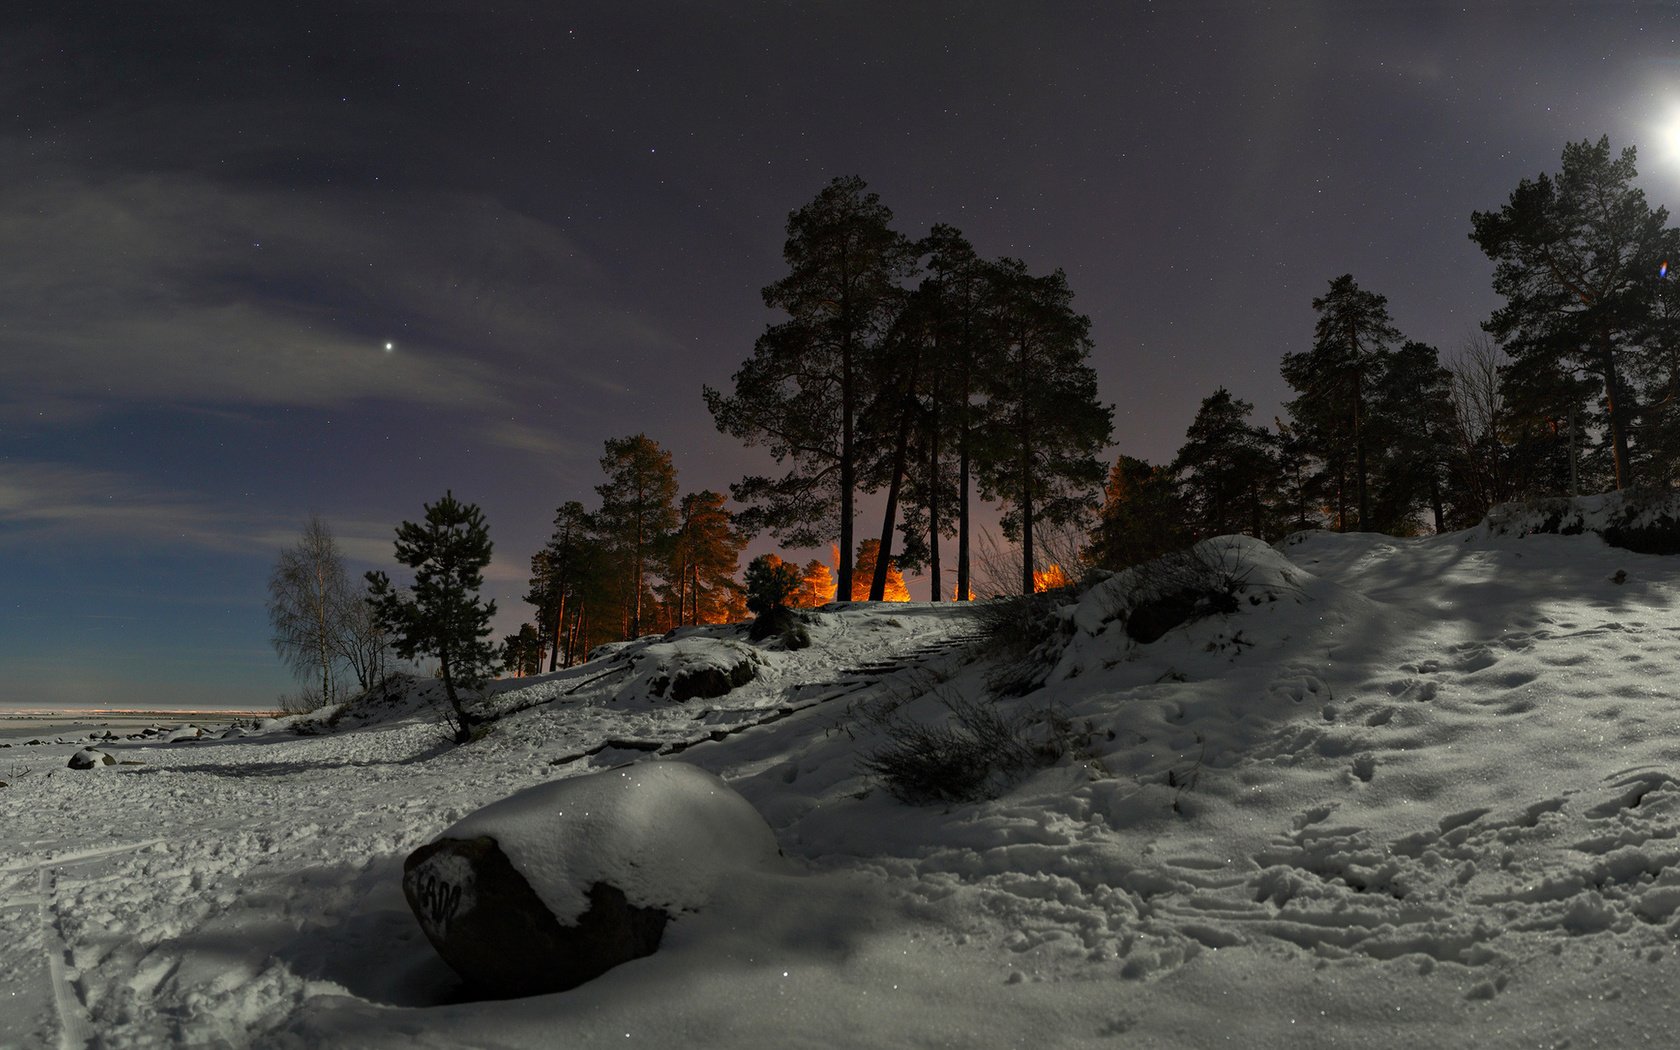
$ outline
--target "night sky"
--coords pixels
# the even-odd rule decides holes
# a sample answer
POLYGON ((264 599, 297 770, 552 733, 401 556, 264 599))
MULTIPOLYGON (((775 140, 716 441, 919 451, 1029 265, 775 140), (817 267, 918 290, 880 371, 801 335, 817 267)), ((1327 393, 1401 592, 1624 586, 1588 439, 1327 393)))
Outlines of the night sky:
POLYGON ((1489 265, 1467 237, 1471 210, 1498 207, 1522 177, 1556 169, 1564 142, 1600 136, 1641 147, 1641 181, 1655 204, 1680 203, 1680 10, 1670 5, 1581 3, 1099 4, 310 2, 278 4, 0 4, 0 704, 265 707, 293 685, 270 649, 264 602, 268 568, 313 510, 329 520, 356 571, 389 564, 392 528, 448 489, 484 507, 497 550, 487 590, 501 601, 497 637, 518 625, 527 563, 563 500, 593 501, 603 439, 644 431, 674 453, 683 491, 724 486, 769 460, 715 432, 700 385, 725 386, 771 317, 758 289, 780 276, 784 218, 836 175, 863 175, 913 237, 942 221, 962 228, 980 253, 1066 269, 1078 308, 1091 317, 1103 398, 1115 404, 1116 452, 1170 459, 1201 398, 1224 384, 1269 421, 1284 393, 1277 361, 1311 340, 1311 299, 1344 271, 1383 295, 1404 334, 1454 351, 1494 306, 1489 265))

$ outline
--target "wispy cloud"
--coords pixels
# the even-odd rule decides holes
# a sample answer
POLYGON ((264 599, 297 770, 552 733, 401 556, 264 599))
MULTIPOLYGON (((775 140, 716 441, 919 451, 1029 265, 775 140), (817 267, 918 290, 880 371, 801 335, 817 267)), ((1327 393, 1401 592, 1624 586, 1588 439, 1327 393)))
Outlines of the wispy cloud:
MULTIPOLYGON (((237 553, 266 554, 295 543, 304 520, 232 512, 197 494, 161 489, 124 474, 55 463, 0 461, 0 548, 50 538, 57 540, 119 537, 128 544, 155 543, 237 553)), ((388 523, 359 520, 328 519, 338 545, 348 561, 356 565, 379 565, 391 562, 392 528, 388 523)))
MULTIPOLYGON (((552 225, 483 197, 445 192, 330 191, 305 198, 295 193, 176 172, 100 178, 60 168, 25 186, 12 183, 0 198, 0 241, 27 255, 28 264, 0 269, 0 417, 22 418, 51 409, 57 422, 106 407, 167 405, 337 408, 369 400, 460 412, 486 441, 539 455, 566 451, 527 427, 501 422, 518 411, 513 392, 545 384, 614 391, 589 351, 602 345, 644 346, 662 343, 666 336, 622 308, 610 305, 589 257, 552 225)), ((20 158, 17 147, 0 144, 0 166, 20 158)))

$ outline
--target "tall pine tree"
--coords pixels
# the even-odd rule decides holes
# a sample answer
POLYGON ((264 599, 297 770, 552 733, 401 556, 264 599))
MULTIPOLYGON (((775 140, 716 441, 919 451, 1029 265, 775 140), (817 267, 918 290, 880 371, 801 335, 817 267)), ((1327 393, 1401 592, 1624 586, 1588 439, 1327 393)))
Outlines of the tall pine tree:
POLYGON ((683 496, 678 509, 678 521, 666 558, 664 591, 672 609, 672 626, 724 622, 729 613, 731 593, 738 585, 733 580, 740 567, 739 558, 748 538, 735 528, 723 495, 707 489, 683 496))
POLYGON ((475 688, 496 668, 496 647, 488 641, 496 603, 480 601, 479 593, 492 548, 483 514, 476 505, 460 503, 449 491, 438 503, 425 505, 423 523, 403 522, 396 531, 395 560, 415 572, 407 594, 395 590, 385 572, 368 572, 369 598, 383 626, 394 636, 396 651, 404 660, 426 655, 439 659, 441 677, 452 712, 457 743, 469 741, 474 720, 465 707, 456 687, 475 688))
POLYGON ((603 503, 596 515, 597 531, 615 557, 620 570, 625 613, 625 636, 632 639, 641 636, 644 620, 644 602, 649 589, 649 565, 660 554, 677 522, 675 503, 678 482, 670 454, 643 433, 606 441, 601 466, 608 479, 596 489, 603 503))
POLYGON ((1065 273, 1059 269, 1045 277, 1033 277, 1019 260, 1003 259, 992 269, 997 360, 984 379, 989 405, 979 477, 983 494, 1005 502, 1001 523, 1007 537, 1020 543, 1022 554, 1022 594, 1035 593, 1034 529, 1039 522, 1070 524, 1095 507, 1105 472, 1096 454, 1107 445, 1112 429, 1112 409, 1098 400, 1095 374, 1088 363, 1091 347, 1088 318, 1074 312, 1065 273))
MULTIPOLYGON (((759 338, 750 357, 735 374, 732 396, 708 387, 703 393, 719 429, 749 444, 765 445, 777 463, 790 462, 790 470, 780 478, 750 477, 731 487, 751 531, 765 529, 793 546, 812 547, 835 537, 846 551, 853 547, 855 498, 859 485, 858 416, 871 397, 867 386, 904 294, 901 283, 914 270, 914 251, 906 239, 890 227, 891 213, 858 177, 837 178, 810 203, 789 216, 783 254, 790 273, 763 290, 765 306, 787 314, 787 320, 771 325, 759 338)), ((850 564, 841 563, 840 595, 851 595, 850 564)))
POLYGON ((1085 555, 1093 566, 1114 572, 1164 556, 1187 545, 1189 537, 1184 524, 1186 516, 1177 481, 1171 468, 1154 466, 1141 459, 1121 455, 1111 467, 1098 520, 1085 555))
POLYGON ((1350 274, 1333 279, 1326 294, 1311 302, 1317 314, 1312 350, 1284 355, 1282 376, 1299 395, 1286 406, 1301 438, 1305 438, 1312 453, 1321 461, 1335 499, 1337 531, 1349 529, 1348 504, 1351 486, 1359 529, 1371 528, 1368 415, 1370 402, 1393 346, 1401 339, 1389 316, 1385 297, 1361 288, 1350 274))
POLYGON ((1278 467, 1274 449, 1275 439, 1265 428, 1248 422, 1254 406, 1222 387, 1203 400, 1171 468, 1182 480, 1183 502, 1194 540, 1211 536, 1244 533, 1263 539, 1271 516, 1270 496, 1276 490, 1278 467))
MULTIPOLYGON (((1661 309, 1659 290, 1669 261, 1680 261, 1680 232, 1668 227, 1666 208, 1652 209, 1633 181, 1637 174, 1635 150, 1629 146, 1614 156, 1606 137, 1565 145, 1560 173, 1522 180, 1499 211, 1473 212, 1471 238, 1495 264, 1494 288, 1506 301, 1485 325, 1536 388, 1547 376, 1566 380, 1576 371, 1593 376, 1600 392, 1616 487, 1623 489, 1635 481, 1628 434, 1637 411, 1622 360, 1671 341, 1677 318, 1661 309)), ((1565 383, 1546 383, 1554 394, 1568 389, 1565 383)))

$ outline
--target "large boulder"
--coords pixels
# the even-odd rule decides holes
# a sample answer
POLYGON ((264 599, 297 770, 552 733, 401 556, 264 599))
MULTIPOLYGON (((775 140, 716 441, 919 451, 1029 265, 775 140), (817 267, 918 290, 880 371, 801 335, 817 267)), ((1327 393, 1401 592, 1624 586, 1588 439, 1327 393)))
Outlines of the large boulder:
POLYGON ((681 702, 693 699, 714 699, 754 680, 761 664, 761 657, 753 648, 733 640, 705 635, 689 635, 664 639, 648 644, 630 656, 632 677, 620 690, 620 697, 666 699, 681 702))
POLYGON ((109 754, 91 746, 82 749, 73 754, 68 763, 68 768, 79 770, 91 769, 103 766, 116 764, 116 759, 109 754))
POLYGON ((749 803, 713 774, 679 762, 647 762, 539 785, 472 813, 406 859, 403 889, 422 928, 445 961, 481 996, 508 997, 559 991, 581 984, 620 964, 656 951, 667 922, 703 908, 729 873, 768 862, 778 854, 772 831, 749 803))

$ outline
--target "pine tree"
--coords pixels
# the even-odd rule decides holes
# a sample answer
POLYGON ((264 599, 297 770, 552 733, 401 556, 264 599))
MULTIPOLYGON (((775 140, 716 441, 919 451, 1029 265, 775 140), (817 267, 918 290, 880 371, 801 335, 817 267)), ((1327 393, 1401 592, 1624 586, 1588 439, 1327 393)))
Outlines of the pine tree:
POLYGON ((1315 471, 1311 445, 1303 427, 1274 416, 1274 425, 1276 434, 1277 490, 1274 506, 1276 531, 1282 533, 1323 527, 1324 522, 1323 508, 1328 504, 1325 475, 1315 471))
POLYGON ((1370 437, 1378 458, 1371 530, 1407 536, 1417 531, 1418 514, 1427 508, 1436 532, 1446 531, 1448 471, 1453 449, 1451 375, 1441 364, 1435 347, 1410 340, 1392 354, 1372 396, 1370 437))
POLYGON ((540 671, 543 640, 537 626, 527 621, 514 633, 508 635, 503 639, 501 661, 504 668, 517 677, 533 675, 540 671))
POLYGON ((1368 419, 1369 403, 1392 348, 1401 338, 1388 313, 1386 297, 1361 289, 1350 274, 1332 280, 1327 294, 1311 302, 1318 315, 1311 351, 1284 355, 1282 366, 1283 377, 1300 395, 1286 406, 1299 432, 1333 481, 1338 531, 1348 531, 1348 488, 1352 485, 1359 529, 1371 528, 1368 419))
POLYGON ((870 600, 874 601, 905 602, 910 600, 908 588, 899 569, 890 556, 882 560, 879 541, 873 538, 860 541, 855 563, 852 600, 857 601, 870 600), (872 581, 878 577, 885 580, 879 597, 872 597, 872 581))
MULTIPOLYGON (((706 387, 704 396, 720 430, 749 444, 764 444, 778 464, 790 460, 790 470, 781 478, 749 477, 731 487, 750 532, 765 529, 793 546, 810 547, 836 537, 846 550, 853 545, 855 495, 859 487, 858 415, 871 398, 867 385, 904 293, 899 283, 913 271, 914 252, 904 237, 890 228, 891 213, 858 177, 836 178, 814 201, 789 216, 783 254, 791 272, 763 290, 766 307, 787 313, 788 320, 770 326, 756 342, 753 354, 735 375, 733 396, 706 387)), ((840 592, 851 594, 850 565, 841 565, 840 592)))
POLYGON ((1111 467, 1104 493, 1104 501, 1085 556, 1097 568, 1116 571, 1164 556, 1189 544, 1189 535, 1184 526, 1185 512, 1176 479, 1170 468, 1154 466, 1141 459, 1121 455, 1111 467))
POLYGON ((1276 488, 1278 468, 1274 450, 1275 440, 1266 428, 1249 423, 1253 403, 1235 398, 1223 386, 1203 400, 1172 466, 1173 473, 1182 478, 1182 496, 1193 540, 1219 535, 1245 533, 1263 539, 1271 516, 1269 501, 1276 488))
POLYGON ((601 466, 608 479, 596 489, 602 501, 596 516, 597 530, 619 562, 624 598, 626 638, 641 636, 644 602, 648 596, 648 564, 658 555, 678 521, 674 503, 677 491, 676 474, 670 454, 643 433, 606 441, 601 466))
POLYGON ((1072 311, 1072 293, 1061 269, 1045 277, 1032 277, 1020 261, 1004 259, 991 269, 997 361, 984 378, 990 418, 984 431, 984 454, 978 470, 982 493, 1007 505, 1001 523, 1006 536, 1022 545, 1022 594, 1034 594, 1034 530, 1036 523, 1070 524, 1095 507, 1105 471, 1095 455, 1109 442, 1112 409, 1098 401, 1095 374, 1088 364, 1091 347, 1088 318, 1072 311))
POLYGON ((537 624, 542 636, 540 646, 549 653, 549 671, 573 664, 579 647, 577 629, 585 614, 584 603, 589 586, 599 574, 602 554, 594 537, 595 523, 580 501, 568 501, 557 509, 551 535, 546 545, 533 556, 530 586, 525 601, 537 608, 537 624))
POLYGON ((744 575, 744 587, 747 609, 757 616, 764 616, 778 609, 788 607, 799 586, 799 573, 796 567, 773 554, 764 554, 753 559, 746 568, 744 575))
POLYGON ((900 330, 917 338, 915 384, 906 405, 913 414, 904 466, 904 487, 909 496, 901 529, 904 546, 893 562, 908 570, 927 566, 932 601, 941 600, 943 570, 940 538, 955 535, 958 540, 957 571, 960 595, 965 593, 970 573, 970 500, 977 428, 982 417, 977 401, 982 390, 978 379, 989 365, 993 346, 989 270, 957 228, 939 223, 918 246, 928 274, 907 305, 900 330))
MULTIPOLYGON (((1473 213, 1471 238, 1495 264, 1494 288, 1506 301, 1485 325, 1532 381, 1582 372, 1595 378, 1601 396, 1616 488, 1625 488, 1635 481, 1628 434, 1637 411, 1622 360, 1672 342, 1677 318, 1661 309, 1659 290, 1669 260, 1680 260, 1680 232, 1667 227, 1667 209, 1651 209, 1636 185, 1636 151, 1629 146, 1613 157, 1607 136, 1564 146, 1560 175, 1522 179, 1500 211, 1473 213)), ((1547 383, 1555 392, 1567 389, 1564 383, 1547 383)))
POLYGON ((722 494, 709 490, 684 495, 678 510, 678 523, 666 556, 664 594, 672 609, 672 625, 726 622, 730 603, 730 591, 739 586, 733 581, 748 537, 736 530, 722 494))
POLYGON ((791 605, 798 608, 816 608, 834 601, 836 592, 834 575, 827 564, 818 559, 812 559, 802 570, 798 589, 790 601, 791 605))
POLYGON ((464 744, 471 736, 472 720, 456 688, 477 688, 495 668, 495 647, 487 641, 496 603, 480 601, 479 593, 492 548, 483 514, 476 505, 460 503, 449 491, 439 502, 424 506, 424 523, 403 522, 396 531, 395 560, 415 571, 408 595, 394 590, 385 572, 368 572, 369 598, 384 625, 394 637, 396 652, 405 659, 427 656, 438 658, 446 695, 453 712, 456 741, 464 744))

